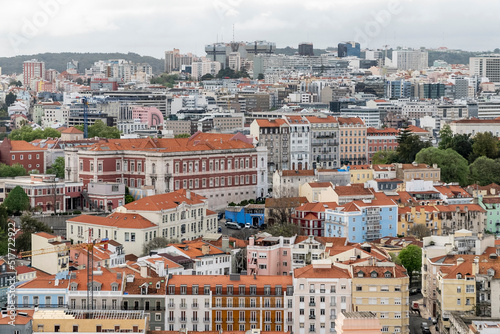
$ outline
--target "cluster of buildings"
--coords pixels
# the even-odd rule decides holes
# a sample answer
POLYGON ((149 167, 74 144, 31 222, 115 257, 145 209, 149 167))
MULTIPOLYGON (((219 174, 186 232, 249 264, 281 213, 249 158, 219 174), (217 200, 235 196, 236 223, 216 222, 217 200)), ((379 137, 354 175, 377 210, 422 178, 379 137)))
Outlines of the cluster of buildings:
POLYGON ((271 236, 266 233, 250 238, 248 242, 212 233, 196 240, 173 243, 140 257, 127 255, 126 245, 114 240, 95 246, 92 253, 83 244, 69 246, 59 237, 42 232, 32 235, 33 246, 31 267, 19 267, 15 304, 18 309, 18 324, 26 331, 30 325, 34 332, 65 332, 76 326, 82 328, 109 328, 110 322, 103 321, 113 319, 120 330, 136 326, 134 332, 159 331, 239 331, 260 330, 264 332, 342 332, 343 327, 360 326, 352 319, 370 317, 372 330, 409 333, 409 277, 404 268, 391 262, 389 254, 383 249, 371 244, 353 244, 342 238, 296 236, 289 238, 271 236), (86 264, 88 255, 93 257, 92 278, 92 309, 88 309, 86 264), (238 271, 238 253, 245 253, 245 269, 238 271), (49 265, 60 260, 63 264, 56 267, 49 265), (50 252, 48 246, 56 247, 56 251, 50 252), (118 321, 129 318, 130 322, 118 321))

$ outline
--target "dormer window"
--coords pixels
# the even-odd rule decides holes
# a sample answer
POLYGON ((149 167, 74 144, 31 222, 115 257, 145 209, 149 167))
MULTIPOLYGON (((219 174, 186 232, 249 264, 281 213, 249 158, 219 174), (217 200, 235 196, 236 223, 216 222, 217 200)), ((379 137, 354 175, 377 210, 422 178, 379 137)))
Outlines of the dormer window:
POLYGON ((371 273, 371 277, 374 278, 376 278, 378 275, 376 271, 372 271, 371 273))
POLYGON ((457 279, 462 279, 462 274, 461 273, 457 273, 457 277, 456 275, 457 279))
POLYGON ((118 285, 115 281, 114 283, 111 283, 111 287, 112 291, 118 291, 118 285))
POLYGON ((384 277, 387 278, 391 278, 392 276, 392 275, 388 270, 386 273, 385 271, 384 277))
POLYGON ((141 295, 146 295, 148 291, 148 286, 146 283, 140 286, 141 290, 141 295))
POLYGON ((487 270, 487 275, 490 276, 494 276, 495 274, 495 270, 491 268, 487 270))
POLYGON ((160 289, 160 282, 157 282, 156 285, 156 289, 160 289))
POLYGON ((359 271, 357 274, 358 278, 360 278, 364 277, 364 272, 363 271, 359 271))
POLYGON ((73 291, 77 291, 77 286, 78 284, 73 282, 72 284, 71 282, 70 290, 73 291))

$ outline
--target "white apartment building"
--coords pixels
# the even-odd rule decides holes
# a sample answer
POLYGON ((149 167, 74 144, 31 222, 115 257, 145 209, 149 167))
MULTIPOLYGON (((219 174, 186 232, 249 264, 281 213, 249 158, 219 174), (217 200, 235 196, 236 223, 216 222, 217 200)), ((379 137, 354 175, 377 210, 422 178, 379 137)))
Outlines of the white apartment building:
POLYGON ((324 334, 335 332, 335 321, 338 315, 342 312, 351 311, 351 277, 348 270, 337 267, 329 260, 319 260, 310 265, 295 270, 293 279, 294 291, 293 299, 294 311, 294 332, 299 334, 314 333, 324 334))
POLYGON ((289 123, 290 139, 290 166, 292 170, 311 169, 311 133, 310 129, 311 125, 308 121, 300 116, 282 116, 289 123))

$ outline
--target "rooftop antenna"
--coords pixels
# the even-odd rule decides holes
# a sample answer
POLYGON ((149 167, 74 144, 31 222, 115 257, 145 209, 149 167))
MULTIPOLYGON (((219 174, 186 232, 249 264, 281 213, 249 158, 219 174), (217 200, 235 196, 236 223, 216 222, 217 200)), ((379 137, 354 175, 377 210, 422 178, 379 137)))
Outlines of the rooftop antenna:
POLYGON ((233 22, 233 39, 232 39, 234 43, 235 39, 235 29, 234 28, 235 26, 233 22))

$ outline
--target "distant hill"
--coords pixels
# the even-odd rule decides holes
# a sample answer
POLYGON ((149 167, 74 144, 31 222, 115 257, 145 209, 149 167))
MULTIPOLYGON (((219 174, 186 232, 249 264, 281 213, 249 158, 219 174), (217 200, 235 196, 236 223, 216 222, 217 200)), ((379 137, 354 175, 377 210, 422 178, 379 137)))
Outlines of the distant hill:
POLYGON ((164 60, 148 56, 144 56, 134 53, 71 53, 47 53, 31 55, 26 55, 11 57, 0 57, 0 65, 3 74, 11 74, 15 73, 20 74, 22 73, 22 65, 25 60, 37 59, 45 62, 46 69, 55 69, 60 72, 65 71, 67 62, 74 60, 79 61, 79 72, 83 73, 85 69, 90 68, 94 62, 101 60, 118 59, 123 59, 137 63, 147 63, 151 65, 154 74, 161 74, 164 70, 164 60))

